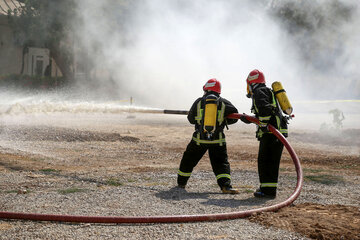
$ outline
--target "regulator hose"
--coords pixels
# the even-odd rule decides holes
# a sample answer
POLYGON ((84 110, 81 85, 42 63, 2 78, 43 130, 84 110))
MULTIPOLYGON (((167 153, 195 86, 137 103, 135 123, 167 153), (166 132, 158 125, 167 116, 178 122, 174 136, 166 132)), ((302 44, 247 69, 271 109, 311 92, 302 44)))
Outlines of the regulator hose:
MULTIPOLYGON (((288 151, 295 165, 297 176, 297 183, 294 192, 284 201, 274 205, 255 209, 234 212, 209 214, 191 215, 184 215, 152 216, 87 216, 65 215, 40 214, 34 213, 3 212, 0 212, 0 219, 19 219, 24 220, 47 221, 69 222, 90 223, 166 223, 189 222, 211 221, 243 218, 253 214, 268 211, 275 211, 290 204, 295 201, 300 194, 303 182, 303 175, 299 159, 291 146, 282 134, 272 126, 268 124, 268 130, 272 132, 284 145, 288 151)), ((227 118, 240 119, 240 117, 244 117, 251 122, 257 124, 259 123, 258 119, 244 114, 232 114, 227 116, 227 118)), ((180 111, 176 114, 186 114, 185 111, 180 111)))

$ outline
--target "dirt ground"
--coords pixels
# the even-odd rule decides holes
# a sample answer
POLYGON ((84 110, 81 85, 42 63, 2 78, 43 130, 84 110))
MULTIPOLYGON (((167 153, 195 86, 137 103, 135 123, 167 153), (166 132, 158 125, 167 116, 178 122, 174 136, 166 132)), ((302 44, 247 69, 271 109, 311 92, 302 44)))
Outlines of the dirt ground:
MULTIPOLYGON (((40 177, 38 172, 60 172, 64 174, 81 173, 93 176, 102 176, 105 171, 108 178, 119 172, 135 173, 158 172, 174 171, 178 166, 182 154, 188 142, 193 129, 180 117, 171 117, 163 118, 157 115, 144 117, 140 114, 135 115, 122 115, 110 120, 108 115, 89 120, 88 115, 76 116, 76 122, 73 116, 60 117, 54 122, 54 116, 43 116, 26 121, 26 117, 20 118, 16 121, 4 119, 0 129, 0 172, 10 171, 31 172, 28 185, 16 188, 17 194, 26 194, 32 180, 40 177), (118 158, 127 159, 121 164, 113 160, 118 158)), ((305 185, 320 184, 323 188, 348 178, 360 180, 360 129, 348 129, 338 132, 337 136, 329 136, 325 134, 311 133, 293 130, 290 135, 289 140, 299 157, 304 171, 305 185)), ((320 204, 306 199, 299 202, 295 201, 291 206, 282 208, 276 212, 267 212, 251 216, 247 220, 269 227, 284 229, 288 231, 295 232, 312 239, 360 239, 360 199, 358 195, 358 199, 354 199, 355 204, 320 204)), ((243 169, 256 171, 257 142, 254 138, 254 127, 238 124, 227 133, 229 158, 231 162, 232 171, 243 169)), ((289 154, 284 150, 280 171, 280 175, 295 175, 293 164, 289 154)), ((211 171, 207 157, 196 166, 198 170, 211 171)), ((9 224, 3 221, 0 225, 0 233, 9 224)))

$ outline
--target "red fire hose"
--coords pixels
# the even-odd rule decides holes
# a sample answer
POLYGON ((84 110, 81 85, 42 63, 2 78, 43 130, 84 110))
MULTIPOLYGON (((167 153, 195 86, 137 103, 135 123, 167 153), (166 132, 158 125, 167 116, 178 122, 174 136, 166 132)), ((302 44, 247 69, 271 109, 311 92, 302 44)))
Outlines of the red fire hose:
MULTIPOLYGON (((187 222, 210 221, 220 220, 235 219, 246 217, 256 213, 267 211, 275 211, 281 208, 289 205, 296 200, 300 193, 303 182, 303 175, 299 159, 293 149, 288 142, 279 131, 269 124, 268 129, 282 142, 292 158, 295 165, 297 176, 297 183, 294 191, 289 198, 282 202, 271 206, 248 210, 235 212, 210 214, 192 215, 162 216, 85 216, 63 215, 40 214, 32 213, 1 212, 0 213, 0 218, 5 219, 20 219, 24 220, 47 221, 72 222, 91 223, 164 223, 187 222)), ((254 123, 259 124, 258 119, 244 114, 232 114, 226 117, 229 118, 238 119, 242 116, 246 117, 246 119, 254 123)))

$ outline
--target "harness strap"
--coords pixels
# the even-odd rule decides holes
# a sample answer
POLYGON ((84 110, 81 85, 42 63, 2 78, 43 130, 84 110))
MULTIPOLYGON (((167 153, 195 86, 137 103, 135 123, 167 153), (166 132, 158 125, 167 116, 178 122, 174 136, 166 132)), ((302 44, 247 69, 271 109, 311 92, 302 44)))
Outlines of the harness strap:
MULTIPOLYGON (((214 140, 205 140, 201 139, 201 135, 200 131, 203 131, 202 128, 197 129, 198 133, 197 131, 196 137, 191 138, 196 142, 197 145, 204 144, 219 144, 221 147, 226 142, 222 132, 221 131, 219 132, 221 126, 225 120, 225 116, 224 118, 226 106, 224 102, 221 102, 221 107, 218 106, 217 118, 217 122, 216 126, 215 135, 218 133, 219 138, 214 140)), ((202 106, 202 100, 200 100, 197 104, 197 114, 195 118, 196 121, 199 126, 202 126, 204 119, 203 121, 204 113, 204 109, 200 107, 202 106)))
POLYGON ((283 89, 281 89, 277 91, 274 91, 274 94, 277 95, 277 94, 283 92, 287 92, 283 89))

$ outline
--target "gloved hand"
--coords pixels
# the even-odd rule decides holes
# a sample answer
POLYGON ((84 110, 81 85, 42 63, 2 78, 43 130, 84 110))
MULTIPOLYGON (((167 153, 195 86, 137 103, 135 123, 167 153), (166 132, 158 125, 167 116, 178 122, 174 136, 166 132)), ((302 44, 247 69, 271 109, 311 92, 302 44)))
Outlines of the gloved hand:
POLYGON ((250 121, 244 116, 245 114, 244 112, 243 114, 240 118, 241 121, 247 124, 250 124, 252 122, 250 121))
POLYGON ((264 127, 260 127, 260 130, 264 133, 268 133, 269 131, 267 127, 268 126, 264 127))

